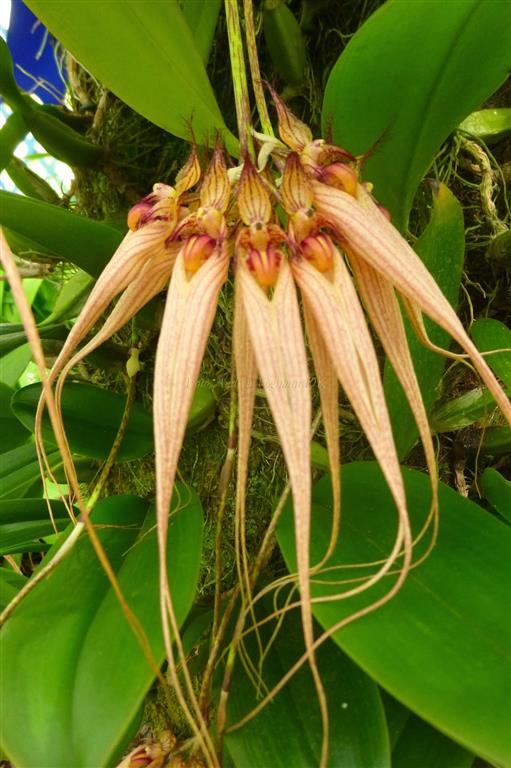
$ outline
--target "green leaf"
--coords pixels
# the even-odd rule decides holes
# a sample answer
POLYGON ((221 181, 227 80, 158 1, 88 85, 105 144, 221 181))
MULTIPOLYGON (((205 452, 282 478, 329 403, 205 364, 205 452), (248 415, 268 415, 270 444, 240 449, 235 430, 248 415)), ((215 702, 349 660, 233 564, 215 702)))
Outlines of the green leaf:
POLYGON ((14 112, 7 119, 0 131, 0 172, 4 170, 11 160, 15 149, 27 133, 28 129, 23 118, 18 112, 14 112))
POLYGON ((19 346, 7 353, 1 356, 0 367, 0 382, 12 389, 14 387, 32 359, 32 354, 29 343, 19 346))
POLYGON ((31 132, 37 140, 51 155, 59 160, 72 166, 91 168, 97 168, 105 161, 104 150, 99 146, 90 142, 79 133, 61 120, 43 109, 35 108, 25 115, 25 120, 31 132))
POLYGON ((409 709, 399 702, 384 690, 380 689, 380 696, 384 707, 387 724, 390 746, 392 751, 403 731, 408 720, 412 714, 409 709))
MULTIPOLYGON (((383 607, 337 632, 333 637, 343 650, 386 690, 422 718, 471 751, 497 764, 508 764, 511 753, 510 722, 511 678, 502 671, 510 666, 511 630, 507 608, 510 598, 508 569, 511 534, 510 529, 473 503, 442 484, 439 489, 440 527, 437 544, 427 559, 412 570, 399 593, 383 607)), ((342 471, 343 521, 338 547, 326 567, 371 562, 387 556, 396 536, 397 514, 387 486, 377 465, 369 462, 346 465, 342 471)), ((327 475, 313 487, 311 562, 319 562, 327 548, 331 525, 331 486, 327 475)), ((316 618, 326 629, 387 592, 396 579, 388 576, 366 593, 347 600, 318 604, 313 609, 316 618)), ((417 534, 428 513, 430 501, 430 478, 411 469, 402 469, 413 530, 417 534)), ((295 571, 295 549, 292 511, 289 504, 278 529, 278 540, 290 570, 295 571)), ((311 585, 313 596, 338 593, 340 585, 317 584, 317 574, 311 585)), ((426 545, 424 540, 414 551, 416 561, 426 545)), ((339 576, 353 577, 352 569, 339 576)), ((357 575, 367 575, 367 569, 361 569, 357 575)), ((325 578, 333 578, 330 570, 325 578)))
POLYGON ((328 472, 330 469, 330 463, 327 449, 322 445, 316 441, 312 441, 310 446, 311 454, 311 466, 315 469, 319 470, 323 472, 328 472))
MULTIPOLYGON (((45 499, 12 499, 8 500, 2 499, 0 503, 0 553, 23 551, 15 548, 34 539, 50 536, 56 532, 49 515, 48 504, 45 499)), ((58 531, 62 531, 70 521, 64 503, 59 501, 51 501, 52 514, 58 531)))
MULTIPOLYGON (((62 401, 62 411, 66 432, 72 451, 82 456, 101 460, 107 458, 118 431, 125 405, 125 396, 92 385, 78 382, 67 382, 63 390, 62 401)), ((152 415, 138 403, 134 403, 124 438, 117 456, 117 461, 126 461, 145 456, 153 450, 153 428, 152 415)), ((36 411, 41 391, 41 384, 32 384, 16 391, 11 399, 11 408, 13 413, 28 430, 33 431, 36 411)), ((194 395, 188 421, 188 429, 192 432, 202 428, 213 418, 216 406, 216 400, 212 390, 204 385, 199 384, 194 395)), ((53 433, 47 412, 43 419, 43 435, 45 440, 54 443, 53 433)))
POLYGON ((2 610, 8 605, 18 592, 26 583, 26 577, 16 572, 9 567, 0 567, 0 610, 2 610))
POLYGON ((502 381, 507 388, 511 390, 511 330, 503 323, 494 319, 480 319, 473 323, 471 330, 472 337, 476 345, 481 352, 488 352, 499 349, 506 350, 495 354, 491 354, 484 356, 487 362, 494 372, 502 381))
POLYGON ((6 41, 0 36, 0 94, 10 106, 13 111, 17 109, 24 110, 27 108, 27 99, 21 92, 16 83, 13 72, 13 64, 10 52, 6 41))
MULTIPOLYGON (((49 578, 40 583, 23 601, 5 625, 2 637, 2 655, 5 673, 2 680, 2 699, 10 702, 3 724, 4 749, 12 762, 25 768, 40 768, 43 764, 57 768, 101 768, 114 765, 119 751, 130 736, 129 729, 152 682, 154 674, 122 612, 88 539, 84 534, 74 548, 49 578)), ((137 537, 146 507, 145 501, 132 497, 113 497, 100 502, 93 515, 99 535, 126 599, 144 628, 156 663, 160 666, 164 657, 160 617, 155 522, 153 512, 146 520, 143 535, 137 537)), ((179 624, 183 622, 194 598, 200 563, 202 516, 199 499, 187 488, 180 486, 174 500, 181 507, 170 518, 168 563, 173 602, 179 624)))
POLYGON ((495 427, 485 429, 481 436, 477 435, 472 446, 467 446, 466 450, 475 454, 499 456, 502 455, 509 455, 511 452, 511 428, 507 426, 503 427, 495 427))
MULTIPOLYGON (((226 744, 236 768, 262 768, 267 765, 276 768, 308 768, 319 763, 322 739, 322 726, 316 691, 310 670, 307 665, 299 670, 273 701, 243 727, 226 735, 226 744)), ((376 685, 331 642, 327 642, 318 650, 317 660, 327 699, 330 719, 329 766, 347 768, 390 768, 390 754, 384 712, 376 685)), ((302 623, 297 612, 287 613, 275 642, 269 648, 262 671, 263 691, 272 688, 304 652, 302 623)), ((234 672, 228 708, 228 724, 234 724, 258 704, 259 695, 238 659, 234 672)), ((246 649, 257 668, 258 662, 257 646, 253 633, 246 644, 246 649)), ((275 621, 262 631, 263 647, 267 646, 275 626, 275 621)), ((262 618, 273 610, 271 600, 266 606, 266 612, 257 618, 262 618)))
POLYGON ((43 250, 49 250, 61 259, 71 262, 96 278, 110 259, 122 239, 122 235, 114 228, 99 222, 94 221, 41 201, 4 191, 0 191, 0 224, 25 237, 32 239, 36 247, 39 243, 43 250))
MULTIPOLYGON (((414 248, 455 310, 456 309, 464 259, 464 227, 462 207, 445 185, 440 184, 433 187, 433 208, 430 221, 414 248)), ((384 379, 384 390, 399 456, 402 460, 417 441, 418 431, 406 398, 391 366, 387 361, 385 366, 384 379)), ((405 324, 410 351, 421 390, 426 410, 429 414, 437 396, 437 389, 446 362, 443 357, 426 349, 418 340, 409 322, 405 316, 405 324)), ((448 347, 451 339, 448 334, 425 318, 425 324, 432 341, 439 346, 448 347)))
POLYGON ((199 144, 207 139, 214 141, 217 134, 221 135, 230 152, 237 151, 237 142, 225 125, 191 31, 176 0, 168 0, 164 3, 149 3, 144 0, 133 0, 127 4, 107 0, 101 3, 78 3, 68 0, 56 3, 51 0, 29 0, 28 5, 55 36, 89 71, 131 108, 174 135, 189 140, 191 127, 199 144))
POLYGON ((511 133, 511 108, 497 108, 495 109, 484 109, 472 113, 459 125, 459 129, 466 132, 490 145, 496 143, 506 136, 511 133))
POLYGON ((51 314, 41 323, 40 328, 77 315, 83 299, 90 289, 94 281, 89 275, 80 270, 64 282, 56 300, 51 314))
POLYGON ((304 86, 307 61, 307 55, 305 42, 300 24, 288 5, 282 0, 266 0, 264 4, 263 19, 263 29, 266 46, 275 72, 291 85, 299 89, 304 86))
POLYGON ((37 174, 30 170, 26 164, 14 155, 6 167, 6 171, 18 190, 27 196, 36 198, 50 204, 58 204, 60 201, 60 197, 46 181, 37 174))
POLYGON ((183 0, 182 7, 183 14, 193 35, 197 49, 205 66, 208 62, 213 42, 219 14, 222 4, 221 0, 208 0, 208 3, 203 0, 183 0))
POLYGON ((511 270, 511 230, 507 229, 499 233, 491 240, 486 253, 488 259, 499 269, 503 269, 509 273, 511 270))
MULTIPOLYGON (((99 459, 107 458, 116 437, 125 407, 125 396, 89 384, 70 382, 64 387, 62 399, 62 411, 66 432, 72 451, 83 456, 99 459)), ((116 460, 123 461, 139 458, 151 452, 153 445, 153 431, 151 415, 139 404, 135 403, 132 410, 124 438, 116 460)), ((33 384, 16 391, 11 402, 11 407, 18 420, 33 432, 36 411, 42 387, 38 384, 33 384)), ((46 441, 54 442, 53 433, 48 416, 46 413, 43 422, 43 435, 46 441)))
POLYGON ((331 120, 335 141, 357 155, 366 152, 378 142, 377 148, 364 165, 364 177, 375 184, 375 195, 391 212, 397 226, 404 230, 417 187, 442 143, 466 116, 481 104, 505 79, 511 63, 509 40, 511 21, 511 4, 486 0, 460 0, 453 2, 391 0, 377 10, 352 38, 335 65, 327 83, 323 107, 323 122, 325 130, 331 120))
POLYGON ((477 421, 490 422, 496 407, 494 398, 488 390, 476 388, 469 391, 441 405, 433 411, 431 419, 432 428, 439 433, 458 430, 467 427, 477 421))
MULTIPOLYGON (((0 357, 15 349, 26 344, 26 335, 23 325, 16 323, 6 323, 0 325, 0 357)), ((65 339, 68 333, 68 329, 62 324, 48 326, 40 330, 40 335, 41 339, 65 339)))
POLYGON ((30 435, 26 428, 16 419, 10 408, 10 403, 14 390, 4 384, 0 384, 0 441, 2 453, 8 451, 21 445, 26 442, 30 435))
POLYGON ((215 414, 217 402, 213 389, 207 385, 200 382, 196 388, 188 417, 187 428, 191 432, 201 430, 211 422, 215 414))
MULTIPOLYGON (((0 455, 0 498, 20 498, 40 479, 40 469, 34 444, 27 444, 13 449, 0 455)), ((58 451, 49 451, 47 457, 50 466, 53 470, 63 464, 58 451)))
POLYGON ((419 768, 423 766, 438 768, 471 768, 475 756, 446 737, 438 731, 416 716, 411 716, 408 721, 392 753, 392 768, 419 768))
POLYGON ((496 470, 492 468, 486 468, 482 476, 482 486, 485 497, 496 511, 504 517, 507 521, 511 523, 511 483, 507 480, 496 470))

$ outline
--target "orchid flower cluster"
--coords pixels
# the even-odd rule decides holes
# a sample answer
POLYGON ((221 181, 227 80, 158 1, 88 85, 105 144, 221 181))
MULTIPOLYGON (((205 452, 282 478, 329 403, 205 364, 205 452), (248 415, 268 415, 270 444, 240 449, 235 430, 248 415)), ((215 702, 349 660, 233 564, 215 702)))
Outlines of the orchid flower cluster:
MULTIPOLYGON (((78 362, 116 332, 169 283, 156 356, 154 380, 154 425, 157 481, 157 512, 163 612, 176 632, 165 570, 169 508, 190 406, 220 294, 231 266, 235 281, 234 354, 238 386, 238 439, 237 512, 244 521, 246 478, 252 418, 258 376, 262 382, 286 460, 294 508, 298 581, 306 646, 312 654, 313 637, 310 584, 311 564, 309 554, 311 491, 311 393, 305 337, 316 369, 332 477, 334 516, 332 546, 337 538, 340 511, 338 397, 339 384, 349 399, 390 488, 399 516, 394 548, 371 581, 381 577, 402 556, 402 575, 410 568, 413 544, 404 488, 385 399, 378 360, 368 322, 372 325, 403 387, 417 423, 431 479, 432 501, 430 520, 437 520, 437 476, 432 438, 407 343, 400 303, 404 306, 420 339, 431 347, 422 319, 423 312, 449 333, 467 355, 511 424, 511 405, 488 366, 466 334, 456 314, 417 255, 391 223, 387 212, 373 199, 370 186, 360 181, 358 160, 344 150, 312 136, 310 130, 275 96, 281 142, 271 141, 271 163, 259 170, 247 155, 237 177, 228 169, 222 149, 217 146, 203 175, 194 149, 172 187, 160 183, 128 213, 129 231, 95 285, 50 374, 59 404, 66 375, 78 362), (96 335, 77 352, 77 347, 119 293, 117 303, 96 335)), ((41 402, 38 415, 39 431, 43 406, 41 402)), ((170 631, 167 626, 166 643, 170 648, 170 631)))

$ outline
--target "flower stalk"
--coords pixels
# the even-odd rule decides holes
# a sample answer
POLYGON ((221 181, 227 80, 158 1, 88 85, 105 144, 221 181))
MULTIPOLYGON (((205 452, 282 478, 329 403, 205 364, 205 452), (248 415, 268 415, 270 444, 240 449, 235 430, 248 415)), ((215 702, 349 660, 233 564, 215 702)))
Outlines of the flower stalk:
POLYGON ((251 112, 245 61, 238 4, 238 0, 225 0, 225 11, 231 67, 231 71, 234 94, 241 154, 242 158, 247 152, 250 156, 254 156, 254 146, 251 128, 251 112))

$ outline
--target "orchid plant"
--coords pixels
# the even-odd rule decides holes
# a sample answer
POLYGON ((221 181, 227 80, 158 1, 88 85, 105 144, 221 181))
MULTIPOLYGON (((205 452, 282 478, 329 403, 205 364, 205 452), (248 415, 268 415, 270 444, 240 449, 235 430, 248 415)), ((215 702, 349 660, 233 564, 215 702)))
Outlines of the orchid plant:
MULTIPOLYGON (((286 588, 290 599, 271 615, 281 621, 292 608, 300 609, 304 653, 242 723, 261 710, 305 663, 310 669, 321 715, 321 747, 317 755, 321 768, 330 765, 332 724, 318 654, 323 643, 343 627, 381 609, 401 590, 411 570, 426 560, 435 547, 439 523, 439 483, 433 436, 410 350, 403 315, 407 317, 422 344, 437 353, 471 365, 511 426, 511 405, 505 391, 427 268, 374 196, 372 184, 365 179, 364 167, 372 152, 358 156, 335 144, 331 137, 317 139, 271 86, 263 87, 257 56, 251 2, 243 3, 246 41, 261 131, 256 131, 252 120, 237 0, 225 1, 240 146, 236 161, 219 136, 209 157, 192 142, 189 157, 172 184, 159 183, 129 210, 126 235, 98 278, 49 371, 41 363, 44 385, 35 418, 35 438, 43 475, 56 480, 43 435, 44 412, 48 408, 64 463, 69 494, 66 504, 77 525, 86 527, 128 620, 155 674, 166 685, 152 652, 150 639, 128 604, 93 525, 96 496, 84 497, 66 436, 62 411, 66 379, 78 364, 123 328, 156 296, 166 290, 165 307, 156 350, 153 397, 160 619, 171 687, 193 735, 182 749, 193 756, 186 765, 222 765, 224 736, 241 725, 228 724, 227 704, 235 662, 248 635, 257 637, 267 619, 259 622, 256 609, 266 594, 286 588), (199 690, 190 670, 168 566, 174 552, 172 534, 173 496, 188 419, 221 292, 229 279, 234 282, 232 367, 235 385, 224 490, 226 494, 234 455, 237 451, 235 504, 238 586, 230 596, 222 595, 217 583, 210 652, 199 690), (376 459, 395 505, 397 520, 393 544, 382 559, 349 565, 365 575, 336 582, 329 595, 317 596, 313 584, 329 578, 331 555, 343 543, 339 409, 339 390, 346 395, 376 459), (287 469, 288 487, 254 564, 250 564, 246 541, 247 483, 253 417, 258 379, 271 411, 287 469), (430 482, 430 509, 418 530, 414 530, 382 380, 377 338, 406 395, 420 437, 430 482), (332 520, 327 543, 319 557, 311 554, 312 502, 311 440, 320 418, 324 426, 332 490, 332 520), (292 495, 296 572, 256 591, 258 578, 271 550, 271 540, 287 491, 292 495), (373 590, 378 585, 387 587, 320 633, 313 624, 313 609, 322 603, 337 603, 373 590), (463 351, 456 353, 440 347, 429 338, 423 315, 445 330, 463 351), (321 409, 313 418, 310 360, 317 380, 321 409), (277 139, 268 115, 265 92, 270 94, 276 113, 277 139), (226 653, 222 684, 218 693, 219 659, 226 653), (421 540, 427 542, 414 560, 414 549, 421 540), (229 644, 226 639, 232 620, 236 624, 229 644), (80 515, 78 524, 72 504, 77 503, 80 515)), ((122 767, 160 766, 173 747, 137 746, 121 763, 122 767)), ((48 576, 64 556, 57 553, 35 583, 48 576)), ((5 240, 1 257, 11 272, 13 259, 5 240)), ((4 613, 5 618, 15 611, 30 587, 4 613)))

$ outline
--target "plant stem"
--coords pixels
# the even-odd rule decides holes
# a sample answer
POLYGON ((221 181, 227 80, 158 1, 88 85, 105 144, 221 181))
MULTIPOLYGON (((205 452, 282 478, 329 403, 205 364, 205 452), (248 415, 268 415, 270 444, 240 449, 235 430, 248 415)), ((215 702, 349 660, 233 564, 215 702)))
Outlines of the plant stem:
POLYGON ((267 107, 262 83, 257 49, 252 0, 243 0, 245 27, 245 32, 249 63, 253 89, 262 131, 265 135, 274 136, 274 133, 267 107))
POLYGON ((135 398, 136 388, 135 383, 136 379, 134 375, 128 378, 128 386, 127 397, 121 421, 113 444, 106 461, 102 469, 98 480, 87 502, 87 509, 93 509, 99 498, 103 490, 115 461, 125 435, 135 398))
POLYGON ((225 0, 225 8, 232 77, 241 153, 242 158, 248 153, 254 160, 254 146, 251 131, 251 114, 242 37, 238 6, 238 0, 225 0))

